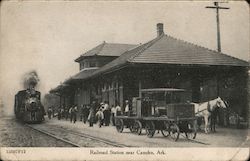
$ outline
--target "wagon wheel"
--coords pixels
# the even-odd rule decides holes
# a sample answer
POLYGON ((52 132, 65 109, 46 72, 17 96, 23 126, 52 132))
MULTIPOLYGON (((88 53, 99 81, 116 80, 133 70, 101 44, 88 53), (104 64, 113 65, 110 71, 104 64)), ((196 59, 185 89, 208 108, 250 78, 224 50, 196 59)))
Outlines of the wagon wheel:
POLYGON ((169 127, 169 134, 174 141, 177 141, 179 138, 180 130, 177 124, 175 123, 171 123, 169 127))
POLYGON ((133 128, 132 132, 133 130, 133 132, 138 134, 139 136, 141 134, 142 128, 142 123, 138 120, 137 119, 134 123, 133 128))
POLYGON ((195 139, 197 134, 197 120, 192 121, 194 122, 190 122, 186 125, 188 126, 188 131, 186 132, 185 133, 187 139, 195 139))
POLYGON ((130 125, 129 128, 130 132, 134 133, 133 125, 130 125))
POLYGON ((133 125, 134 127, 134 122, 132 121, 133 122, 129 122, 129 128, 130 132, 135 133, 134 129, 133 125))
POLYGON ((154 136, 155 132, 155 125, 152 121, 148 121, 150 122, 147 122, 145 127, 147 136, 150 138, 152 138, 154 136))
POLYGON ((161 132, 164 137, 168 137, 170 135, 169 130, 169 123, 166 121, 164 121, 164 125, 163 125, 164 127, 161 131, 161 132))
POLYGON ((131 122, 129 120, 128 122, 127 125, 128 123, 127 127, 129 128, 130 132, 134 133, 132 132, 135 132, 133 130, 133 126, 131 122))
POLYGON ((117 119, 116 122, 116 128, 119 133, 123 133, 122 132, 124 128, 124 123, 122 119, 117 119))

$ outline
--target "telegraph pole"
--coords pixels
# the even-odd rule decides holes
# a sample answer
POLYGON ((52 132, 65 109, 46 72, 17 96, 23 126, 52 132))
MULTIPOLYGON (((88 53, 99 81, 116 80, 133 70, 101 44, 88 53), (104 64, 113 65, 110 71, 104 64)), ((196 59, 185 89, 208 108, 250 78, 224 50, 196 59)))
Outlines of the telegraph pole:
POLYGON ((206 6, 206 8, 215 9, 216 9, 216 13, 217 27, 217 51, 220 52, 221 52, 221 46, 220 33, 220 29, 219 14, 219 10, 222 9, 230 9, 227 7, 221 7, 220 8, 219 3, 224 3, 222 2, 214 2, 214 6, 206 6))

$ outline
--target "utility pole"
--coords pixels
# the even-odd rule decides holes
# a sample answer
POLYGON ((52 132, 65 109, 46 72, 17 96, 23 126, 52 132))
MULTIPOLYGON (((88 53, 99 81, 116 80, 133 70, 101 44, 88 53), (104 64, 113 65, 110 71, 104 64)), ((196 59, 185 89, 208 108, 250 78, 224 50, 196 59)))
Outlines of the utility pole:
POLYGON ((220 33, 220 29, 219 14, 219 9, 230 9, 227 7, 221 7, 220 8, 219 3, 224 3, 222 2, 214 2, 214 6, 206 6, 206 8, 215 9, 216 9, 216 13, 217 27, 217 51, 220 52, 221 52, 221 46, 220 33))

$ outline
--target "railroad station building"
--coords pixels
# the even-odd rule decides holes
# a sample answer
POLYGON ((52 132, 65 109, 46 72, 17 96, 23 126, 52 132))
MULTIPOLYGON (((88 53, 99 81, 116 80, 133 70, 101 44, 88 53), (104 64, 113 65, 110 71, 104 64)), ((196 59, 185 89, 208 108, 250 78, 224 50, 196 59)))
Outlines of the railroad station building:
MULTIPOLYGON (((49 91, 60 96, 62 106, 71 106, 72 104, 83 105, 89 104, 94 100, 99 102, 106 101, 111 105, 118 103, 123 107, 124 101, 128 99, 131 103, 133 99, 141 97, 140 90, 147 88, 158 88, 162 87, 169 88, 180 88, 190 91, 191 95, 188 96, 190 101, 199 103, 220 97, 228 102, 229 108, 243 118, 249 125, 248 113, 250 110, 248 103, 249 95, 247 88, 249 84, 249 75, 248 71, 249 67, 249 63, 240 59, 200 46, 172 37, 164 32, 163 23, 157 24, 157 37, 143 44, 128 44, 108 43, 104 42, 75 59, 79 66, 80 72, 66 80, 55 88, 49 91)), ((221 120, 221 124, 226 125, 225 121, 221 120)))

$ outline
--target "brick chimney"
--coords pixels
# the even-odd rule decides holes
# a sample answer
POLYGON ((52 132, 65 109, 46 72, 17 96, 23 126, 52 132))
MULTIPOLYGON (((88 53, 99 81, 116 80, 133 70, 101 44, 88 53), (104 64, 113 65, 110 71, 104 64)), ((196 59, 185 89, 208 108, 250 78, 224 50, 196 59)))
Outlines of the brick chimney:
POLYGON ((164 28, 163 30, 164 26, 163 28, 163 23, 158 23, 157 26, 157 36, 162 36, 160 35, 164 34, 164 28))

